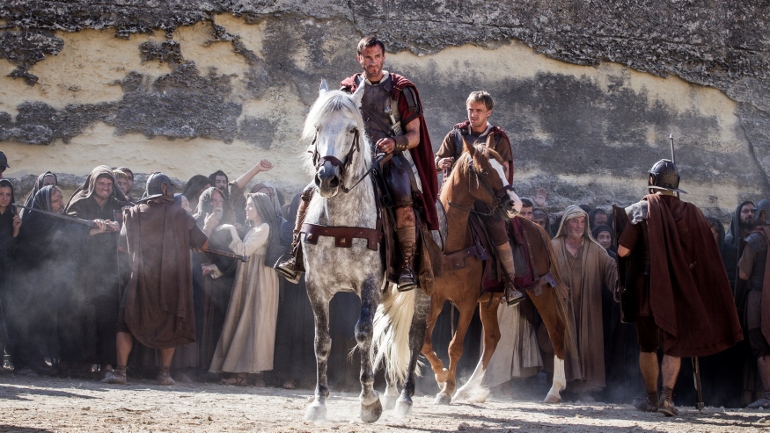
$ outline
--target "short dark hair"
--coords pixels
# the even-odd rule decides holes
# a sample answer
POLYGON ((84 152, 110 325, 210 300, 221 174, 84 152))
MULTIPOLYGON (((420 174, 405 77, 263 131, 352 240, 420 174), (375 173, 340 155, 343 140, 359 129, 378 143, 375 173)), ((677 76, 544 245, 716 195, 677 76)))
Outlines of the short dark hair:
POLYGON ((357 54, 361 55, 364 49, 372 47, 376 45, 380 47, 384 55, 385 52, 385 46, 383 42, 375 36, 371 35, 365 37, 359 41, 357 48, 357 54))
POLYGON ((522 206, 523 207, 534 207, 534 205, 532 201, 528 198, 521 198, 522 206))

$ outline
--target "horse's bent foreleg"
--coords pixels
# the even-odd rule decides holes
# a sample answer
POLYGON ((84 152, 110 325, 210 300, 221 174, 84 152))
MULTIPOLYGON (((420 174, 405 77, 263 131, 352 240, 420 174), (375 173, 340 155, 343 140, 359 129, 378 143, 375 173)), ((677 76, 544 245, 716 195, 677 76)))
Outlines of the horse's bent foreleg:
POLYGON ((554 370, 552 386, 544 400, 545 403, 558 403, 561 401, 560 392, 566 388, 565 363, 564 359, 560 359, 556 356, 554 356, 554 370))
POLYGON ((415 390, 415 380, 418 358, 420 354, 420 350, 425 340, 427 315, 430 307, 430 298, 421 290, 417 290, 411 326, 409 332, 409 338, 410 358, 407 375, 401 395, 396 404, 396 412, 398 416, 405 417, 410 415, 413 404, 412 400, 415 390))
POLYGON ((308 288, 309 296, 314 313, 315 321, 315 332, 314 345, 317 364, 317 383, 315 393, 315 397, 313 401, 306 410, 305 419, 311 421, 323 420, 326 416, 326 411, 325 401, 329 394, 327 376, 327 363, 331 348, 331 339, 329 333, 329 307, 328 300, 322 299, 318 296, 311 296, 311 293, 317 293, 308 288))
POLYGON ((375 281, 374 277, 369 277, 363 284, 361 291, 362 302, 360 315, 355 327, 355 336, 361 359, 360 379, 362 387, 360 398, 361 406, 360 418, 366 422, 376 422, 382 414, 382 406, 379 400, 379 394, 373 389, 374 375, 371 356, 373 333, 373 321, 380 295, 379 286, 375 281))
POLYGON ((439 388, 443 388, 448 374, 441 360, 434 351, 432 344, 432 336, 438 317, 442 310, 446 299, 438 298, 435 294, 431 297, 428 315, 426 321, 426 328, 422 353, 428 360, 434 373, 439 388))
POLYGON ((480 316, 483 327, 484 338, 482 355, 471 377, 466 384, 459 388, 453 397, 453 401, 458 401, 469 400, 475 402, 484 402, 490 391, 483 387, 482 383, 491 358, 501 337, 497 315, 497 311, 500 304, 500 297, 490 293, 484 296, 479 300, 480 316), (491 303, 487 296, 492 297, 491 303))

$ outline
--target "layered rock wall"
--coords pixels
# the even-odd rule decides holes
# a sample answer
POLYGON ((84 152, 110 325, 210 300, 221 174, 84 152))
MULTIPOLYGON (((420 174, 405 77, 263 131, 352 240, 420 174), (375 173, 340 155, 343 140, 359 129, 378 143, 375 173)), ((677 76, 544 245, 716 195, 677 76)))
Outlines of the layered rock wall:
POLYGON ((658 159, 669 155, 669 134, 674 134, 687 199, 724 218, 740 200, 770 196, 770 95, 768 83, 768 3, 693 1, 586 1, 516 2, 398 0, 386 2, 298 1, 187 1, 124 0, 111 2, 7 0, 0 5, 0 149, 8 155, 11 168, 4 174, 28 186, 31 176, 51 169, 73 182, 99 164, 130 166, 137 173, 161 170, 182 181, 195 174, 207 174, 221 168, 234 178, 264 157, 276 162, 275 170, 259 175, 288 191, 297 190, 310 179, 298 166, 300 126, 323 77, 333 83, 361 69, 355 60, 355 44, 364 34, 378 34, 388 45, 386 68, 406 75, 418 85, 435 149, 451 126, 464 118, 464 99, 471 90, 488 89, 496 99, 492 120, 508 131, 516 158, 516 189, 525 196, 541 185, 548 190, 551 211, 573 203, 627 203, 644 193, 645 171, 658 159))

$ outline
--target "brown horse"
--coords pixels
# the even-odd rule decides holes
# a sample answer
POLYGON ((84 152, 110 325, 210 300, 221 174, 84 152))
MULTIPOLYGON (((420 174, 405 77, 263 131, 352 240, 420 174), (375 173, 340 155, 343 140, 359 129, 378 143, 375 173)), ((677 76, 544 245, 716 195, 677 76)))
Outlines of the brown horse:
MULTIPOLYGON (((495 208, 497 197, 503 196, 502 190, 507 189, 507 182, 501 171, 492 169, 501 163, 499 155, 484 145, 471 146, 466 143, 465 150, 445 182, 440 194, 440 201, 446 216, 446 232, 442 227, 444 259, 443 275, 436 279, 427 322, 428 326, 422 351, 429 361, 441 390, 436 396, 435 404, 448 404, 452 401, 466 400, 478 391, 484 391, 481 384, 489 362, 501 336, 496 312, 503 298, 503 293, 481 293, 484 252, 477 251, 469 226, 469 218, 475 201, 480 200, 495 208), (456 392, 456 368, 463 349, 463 340, 477 304, 479 305, 484 334, 483 352, 480 361, 468 382, 456 392), (456 332, 449 346, 449 365, 446 369, 433 349, 431 339, 432 332, 445 301, 453 302, 459 310, 459 318, 456 332), (499 177, 487 176, 491 172, 499 172, 499 177)), ((524 289, 542 317, 553 345, 555 354, 553 383, 544 402, 555 403, 560 401, 560 391, 566 387, 564 364, 565 352, 576 353, 567 299, 558 292, 566 293, 566 287, 556 271, 556 263, 548 236, 541 227, 522 217, 516 216, 529 250, 534 282, 524 289)))

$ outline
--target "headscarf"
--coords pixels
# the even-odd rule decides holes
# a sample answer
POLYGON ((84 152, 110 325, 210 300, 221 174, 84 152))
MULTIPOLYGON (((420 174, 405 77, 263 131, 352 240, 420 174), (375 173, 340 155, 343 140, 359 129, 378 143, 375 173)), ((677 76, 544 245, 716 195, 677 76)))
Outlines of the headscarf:
MULTIPOLYGON (((47 239, 49 233, 61 224, 60 220, 42 213, 29 210, 23 220, 22 228, 19 233, 20 241, 28 241, 31 239, 47 239)), ((48 185, 41 188, 34 196, 30 205, 31 208, 38 209, 48 212, 52 212, 51 207, 51 197, 54 191, 62 191, 53 185, 48 185)))
MULTIPOLYGON (((50 171, 48 171, 38 176, 32 189, 28 195, 25 201, 24 205, 27 207, 32 207, 32 203, 34 198, 36 194, 42 187, 46 177, 51 176, 54 178, 54 185, 58 185, 58 180, 56 175, 50 171)), ((25 215, 28 211, 26 209, 22 209, 20 215, 21 218, 23 219, 25 215)))
POLYGON ((283 197, 281 193, 275 187, 268 183, 256 183, 250 190, 251 194, 257 193, 260 189, 266 189, 270 192, 266 195, 268 195, 275 208, 276 214, 280 217, 284 217, 283 212, 283 197))
POLYGON ((200 196, 194 216, 199 227, 203 227, 204 222, 207 215, 213 213, 212 198, 213 191, 216 191, 223 196, 223 213, 220 219, 220 224, 234 224, 236 220, 232 207, 227 198, 221 191, 214 187, 208 187, 200 196))
POLYGON ((84 182, 73 194, 70 198, 65 208, 65 212, 66 214, 75 203, 90 198, 93 194, 95 189, 96 183, 99 178, 109 178, 112 182, 113 186, 112 191, 108 199, 113 198, 120 203, 121 206, 129 204, 122 190, 118 187, 111 168, 102 165, 93 169, 84 182))
POLYGON ((564 211, 559 228, 554 238, 565 237, 567 236, 567 230, 566 225, 567 221, 575 218, 584 217, 586 218, 586 224, 585 222, 583 237, 596 244, 601 247, 601 245, 595 239, 591 233, 588 221, 588 213, 579 206, 575 205, 571 205, 564 211))
POLYGON ((193 201, 197 200, 204 189, 205 189, 206 185, 213 186, 207 177, 202 175, 195 175, 191 178, 190 178, 184 187, 182 192, 188 200, 193 201))
POLYGON ((592 230, 591 233, 594 239, 597 239, 599 234, 603 232, 608 232, 611 237, 611 244, 609 250, 613 250, 615 245, 615 235, 610 227, 606 225, 599 225, 592 230))
POLYGON ((0 178, 0 187, 6 187, 10 188, 11 192, 11 200, 10 200, 8 208, 10 209, 15 203, 14 187, 10 180, 4 178, 0 178))
POLYGON ((553 235, 551 225, 550 217, 547 211, 541 208, 533 208, 533 219, 540 218, 545 218, 545 226, 544 228, 548 235, 551 236, 553 235))
POLYGON ((744 205, 749 204, 754 205, 753 201, 746 200, 739 204, 736 208, 733 216, 730 222, 729 228, 727 233, 725 237, 725 242, 732 245, 737 247, 739 243, 740 231, 740 221, 741 209, 744 205))
POLYGON ((593 228, 595 221, 596 214, 601 213, 605 214, 607 217, 607 221, 606 225, 609 225, 610 221, 610 214, 605 210, 601 208, 595 208, 589 212, 589 220, 588 218, 589 227, 593 228))
POLYGON ((265 266, 272 267, 275 261, 270 258, 269 252, 274 251, 281 248, 280 241, 280 219, 275 210, 272 199, 266 194, 262 193, 251 193, 247 196, 251 198, 262 221, 268 224, 270 228, 267 246, 268 255, 266 253, 265 266))

